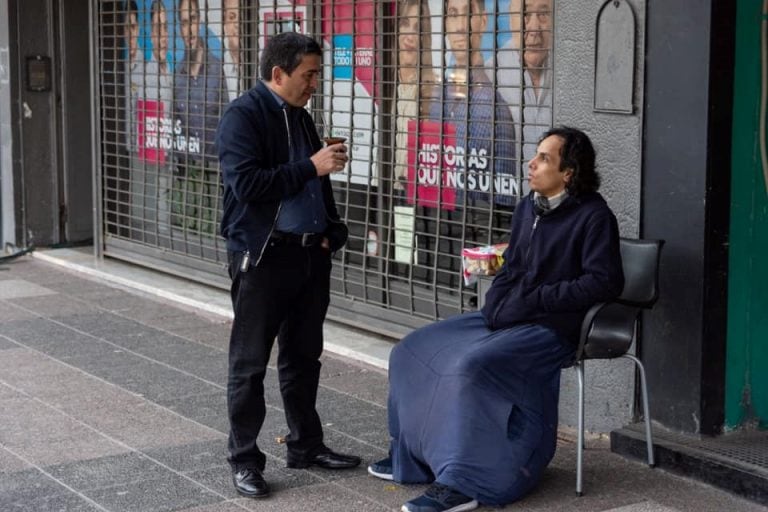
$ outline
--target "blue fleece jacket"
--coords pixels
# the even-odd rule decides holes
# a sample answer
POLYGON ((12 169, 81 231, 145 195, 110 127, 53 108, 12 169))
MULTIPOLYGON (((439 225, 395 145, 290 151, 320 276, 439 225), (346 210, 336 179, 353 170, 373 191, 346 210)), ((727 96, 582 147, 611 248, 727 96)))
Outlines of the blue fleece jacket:
MULTIPOLYGON (((227 249, 231 251, 250 251, 254 262, 258 262, 275 225, 283 200, 301 191, 309 180, 316 179, 317 173, 310 157, 290 162, 291 141, 287 113, 278 103, 266 85, 260 81, 257 85, 230 103, 218 125, 216 140, 224 187, 221 232, 227 241, 227 249)), ((329 240, 331 250, 335 251, 346 243, 348 230, 338 215, 328 175, 320 178, 328 222, 324 234, 329 240)), ((322 147, 310 114, 303 110, 300 114, 300 122, 314 153, 322 147)))
POLYGON ((538 216, 534 213, 532 193, 518 204, 512 219, 509 246, 504 254, 504 263, 487 294, 482 313, 489 328, 495 330, 519 324, 532 323, 551 328, 567 341, 577 343, 581 323, 586 312, 593 304, 613 299, 621 293, 624 282, 619 244, 617 221, 601 195, 595 192, 566 198, 563 203, 546 215, 538 216))

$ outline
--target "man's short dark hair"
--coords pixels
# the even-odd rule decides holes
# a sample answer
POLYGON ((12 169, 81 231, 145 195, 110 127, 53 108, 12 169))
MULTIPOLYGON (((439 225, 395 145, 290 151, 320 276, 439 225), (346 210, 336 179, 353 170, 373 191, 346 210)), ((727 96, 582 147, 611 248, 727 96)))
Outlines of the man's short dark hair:
POLYGON ((572 175, 566 186, 569 194, 576 196, 583 193, 598 191, 600 184, 600 177, 596 170, 596 154, 590 138, 582 131, 572 127, 560 126, 549 130, 541 137, 541 141, 550 136, 559 136, 563 142, 560 152, 560 170, 564 172, 567 168, 572 170, 572 175))
POLYGON ((308 36, 294 32, 285 32, 271 37, 265 46, 262 54, 260 66, 260 73, 263 80, 271 81, 272 77, 272 69, 276 66, 280 68, 289 75, 298 67, 305 55, 317 55, 322 57, 322 49, 316 41, 308 36))

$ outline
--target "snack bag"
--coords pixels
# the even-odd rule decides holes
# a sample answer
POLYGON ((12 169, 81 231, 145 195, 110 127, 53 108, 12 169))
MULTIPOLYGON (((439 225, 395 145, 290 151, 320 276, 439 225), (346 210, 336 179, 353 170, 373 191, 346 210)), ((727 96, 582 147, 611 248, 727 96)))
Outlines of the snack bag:
POLYGON ((507 244, 497 244, 495 245, 462 249, 462 272, 465 284, 470 286, 476 283, 478 275, 494 275, 502 263, 502 256, 507 244))

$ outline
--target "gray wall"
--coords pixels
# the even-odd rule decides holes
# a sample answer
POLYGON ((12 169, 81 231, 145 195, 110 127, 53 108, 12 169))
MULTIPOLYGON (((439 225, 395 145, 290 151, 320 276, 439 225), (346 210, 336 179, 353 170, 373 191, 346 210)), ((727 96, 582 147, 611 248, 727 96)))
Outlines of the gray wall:
MULTIPOLYGON (((555 0, 554 124, 570 125, 583 129, 591 138, 597 150, 598 169, 602 177, 601 192, 617 216, 622 236, 635 237, 639 235, 641 194, 644 60, 645 36, 644 32, 646 4, 644 0, 630 0, 636 21, 635 86, 634 97, 635 111, 632 115, 597 113, 593 111, 594 71, 597 15, 605 0, 555 0)), ((631 405, 634 401, 634 370, 631 362, 623 360, 608 361, 591 361, 586 364, 586 429, 595 432, 606 432, 631 422, 631 405)), ((566 369, 563 373, 560 406, 560 424, 576 425, 577 380, 575 371, 566 369)))

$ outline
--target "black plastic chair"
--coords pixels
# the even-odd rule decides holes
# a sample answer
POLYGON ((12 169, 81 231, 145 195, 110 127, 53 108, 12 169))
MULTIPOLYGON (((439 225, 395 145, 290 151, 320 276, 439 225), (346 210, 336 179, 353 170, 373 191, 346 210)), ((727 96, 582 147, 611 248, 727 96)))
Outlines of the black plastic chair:
POLYGON ((642 309, 650 309, 655 303, 658 297, 658 279, 660 255, 664 240, 646 240, 621 238, 620 243, 625 284, 622 293, 614 302, 596 304, 586 314, 582 324, 580 339, 575 361, 579 385, 578 402, 577 465, 577 478, 576 489, 577 495, 582 496, 582 474, 584 443, 584 371, 585 361, 591 359, 607 359, 624 358, 632 360, 639 368, 645 422, 648 462, 649 466, 654 467, 653 443, 645 372, 641 360, 627 353, 635 339, 639 317, 642 309))

